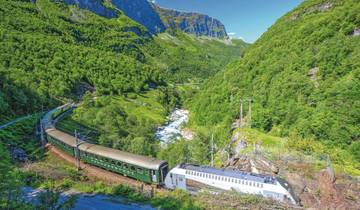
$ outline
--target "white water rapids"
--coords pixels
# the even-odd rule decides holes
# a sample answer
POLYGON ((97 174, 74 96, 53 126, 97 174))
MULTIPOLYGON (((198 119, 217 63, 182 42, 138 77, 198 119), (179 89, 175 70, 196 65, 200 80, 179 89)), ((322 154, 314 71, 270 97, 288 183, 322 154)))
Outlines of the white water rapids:
POLYGON ((189 121, 189 112, 188 110, 180 109, 176 109, 169 115, 168 120, 168 122, 165 126, 159 127, 156 133, 155 134, 157 139, 158 139, 163 143, 161 144, 166 144, 170 142, 171 140, 178 139, 182 137, 181 130, 182 126, 189 121))

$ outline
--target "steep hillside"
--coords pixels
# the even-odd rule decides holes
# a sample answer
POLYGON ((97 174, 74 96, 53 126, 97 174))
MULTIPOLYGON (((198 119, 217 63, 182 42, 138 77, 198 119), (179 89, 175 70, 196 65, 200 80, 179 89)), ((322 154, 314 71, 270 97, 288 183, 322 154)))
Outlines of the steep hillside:
POLYGON ((162 33, 155 37, 155 42, 160 46, 159 50, 152 50, 152 57, 155 58, 154 62, 158 62, 164 68, 167 75, 166 78, 173 82, 180 83, 195 82, 199 82, 214 75, 216 73, 229 63, 237 59, 249 45, 241 40, 232 39, 234 40, 201 37, 197 37, 193 35, 186 34, 180 31, 175 31, 172 33, 162 33))
MULTIPOLYGON (((307 0, 297 8, 281 18, 253 45, 249 48, 241 61, 233 63, 214 77, 206 82, 190 106, 193 112, 192 123, 201 126, 217 126, 221 125, 229 131, 231 124, 239 115, 239 99, 253 98, 252 126, 264 131, 283 136, 294 134, 303 138, 309 138, 323 142, 330 146, 345 148, 353 151, 353 155, 360 162, 359 146, 360 120, 360 39, 358 31, 360 27, 360 5, 358 0, 307 0)), ((247 104, 244 109, 248 109, 247 104)))
POLYGON ((69 97, 73 95, 80 84, 87 84, 99 94, 117 94, 128 92, 144 90, 151 83, 162 83, 161 78, 158 71, 148 65, 144 54, 140 48, 146 44, 153 42, 147 31, 140 25, 123 15, 113 19, 106 19, 84 10, 80 10, 73 6, 69 7, 61 3, 54 3, 49 0, 39 0, 34 3, 30 1, 13 1, 1 0, 0 19, 0 35, 1 39, 0 52, 0 75, 1 85, 0 101, 1 105, 0 116, 22 115, 36 110, 41 110, 42 105, 47 106, 50 99, 69 97))
POLYGON ((224 38, 228 37, 226 31, 225 26, 218 20, 203 14, 196 13, 192 12, 182 12, 170 9, 163 8, 153 4, 153 6, 159 14, 163 22, 168 30, 180 30, 186 33, 193 34, 197 36, 204 36, 220 38, 224 38))
POLYGON ((66 4, 60 1, 45 0, 31 1, 15 1, 1 0, 2 6, 0 10, 0 42, 0 122, 6 122, 15 117, 40 111, 70 98, 76 99, 87 91, 93 91, 97 96, 110 95, 122 95, 147 91, 152 88, 168 85, 166 83, 196 81, 202 80, 214 74, 243 51, 246 44, 240 41, 234 41, 198 38, 177 31, 175 36, 164 34, 153 36, 142 26, 121 13, 117 13, 117 17, 109 18, 99 16, 90 11, 81 9, 77 6, 66 4))

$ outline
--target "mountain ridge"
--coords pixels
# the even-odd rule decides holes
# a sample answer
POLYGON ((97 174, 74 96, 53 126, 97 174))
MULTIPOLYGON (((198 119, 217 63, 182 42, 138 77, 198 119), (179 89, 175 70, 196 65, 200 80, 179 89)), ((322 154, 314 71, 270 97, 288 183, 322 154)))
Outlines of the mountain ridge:
POLYGON ((164 24, 168 30, 180 30, 186 33, 193 34, 197 36, 204 36, 220 38, 228 38, 228 36, 224 25, 218 20, 205 14, 203 14, 196 12, 191 12, 179 11, 174 9, 166 8, 161 7, 153 3, 153 6, 160 16, 164 24))
POLYGON ((161 33, 167 30, 180 30, 186 33, 193 34, 197 36, 206 36, 220 38, 228 38, 225 27, 220 21, 207 15, 194 12, 189 12, 179 11, 172 9, 163 8, 147 0, 106 0, 108 1, 96 0, 91 1, 85 0, 64 0, 65 3, 75 5, 83 9, 89 10, 101 16, 108 18, 116 18, 118 12, 122 12, 127 16, 144 26, 150 33, 155 34, 161 33))

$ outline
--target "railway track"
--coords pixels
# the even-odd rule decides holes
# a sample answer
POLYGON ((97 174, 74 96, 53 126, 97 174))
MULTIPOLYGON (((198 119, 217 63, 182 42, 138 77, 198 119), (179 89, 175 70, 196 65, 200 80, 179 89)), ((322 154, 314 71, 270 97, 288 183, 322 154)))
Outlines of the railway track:
MULTIPOLYGON (((51 144, 47 143, 46 147, 51 153, 65 161, 70 163, 75 166, 79 166, 79 169, 90 179, 96 181, 100 180, 109 185, 119 184, 128 186, 145 195, 146 196, 150 197, 156 192, 164 192, 168 190, 159 187, 159 185, 149 184, 120 174, 109 171, 91 164, 88 164, 82 161, 79 162, 79 160, 62 149, 60 149, 51 144)), ((44 130, 43 136, 47 136, 46 129, 54 129, 56 124, 68 111, 75 106, 72 104, 67 104, 52 110, 45 114, 41 120, 41 125, 44 130), (59 113, 54 120, 53 117, 56 113, 59 113)))
MULTIPOLYGON (((130 187, 146 196, 151 197, 155 193, 167 192, 168 190, 161 188, 135 180, 131 178, 120 175, 106 170, 89 164, 87 164, 81 161, 80 166, 81 171, 92 181, 101 181, 109 185, 125 185, 130 187)), ((77 165, 77 159, 69 155, 58 149, 50 144, 47 144, 46 148, 54 155, 59 158, 75 166, 77 165)))

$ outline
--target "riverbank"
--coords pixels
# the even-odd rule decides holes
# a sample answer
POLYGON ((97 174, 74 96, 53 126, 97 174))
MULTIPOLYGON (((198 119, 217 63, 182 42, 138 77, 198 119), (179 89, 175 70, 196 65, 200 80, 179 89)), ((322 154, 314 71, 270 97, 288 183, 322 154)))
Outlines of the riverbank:
POLYGON ((184 109, 175 109, 167 118, 168 121, 166 125, 159 127, 155 134, 156 138, 161 141, 162 144, 165 145, 169 143, 170 141, 179 139, 184 137, 182 131, 182 129, 183 125, 187 123, 189 119, 189 111, 184 109))

